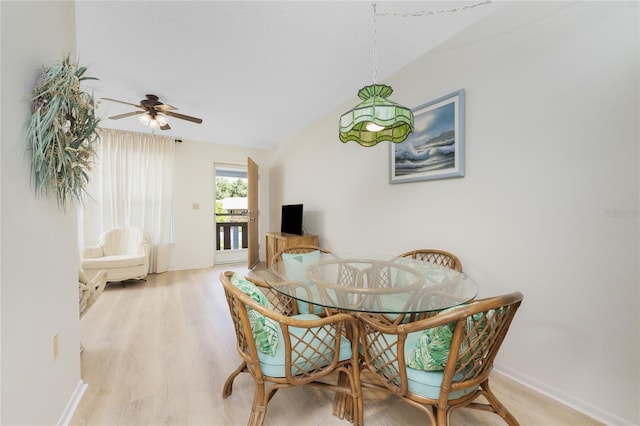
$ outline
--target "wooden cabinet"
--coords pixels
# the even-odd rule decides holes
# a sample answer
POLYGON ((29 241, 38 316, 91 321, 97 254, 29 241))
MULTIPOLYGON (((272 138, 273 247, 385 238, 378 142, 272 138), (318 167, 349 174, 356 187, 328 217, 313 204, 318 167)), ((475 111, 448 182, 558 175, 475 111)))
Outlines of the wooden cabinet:
POLYGON ((294 246, 305 245, 309 245, 318 246, 318 235, 298 235, 279 232, 268 232, 266 235, 266 263, 267 267, 271 266, 271 261, 273 256, 282 249, 294 246))

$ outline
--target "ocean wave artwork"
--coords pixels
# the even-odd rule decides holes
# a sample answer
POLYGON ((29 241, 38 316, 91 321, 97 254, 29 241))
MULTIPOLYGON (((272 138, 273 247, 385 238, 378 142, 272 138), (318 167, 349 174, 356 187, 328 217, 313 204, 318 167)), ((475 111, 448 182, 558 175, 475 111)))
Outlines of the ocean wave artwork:
POLYGON ((449 103, 415 116, 414 132, 404 142, 395 145, 395 176, 402 176, 415 173, 425 173, 439 171, 455 167, 456 146, 455 117, 455 103, 449 103))

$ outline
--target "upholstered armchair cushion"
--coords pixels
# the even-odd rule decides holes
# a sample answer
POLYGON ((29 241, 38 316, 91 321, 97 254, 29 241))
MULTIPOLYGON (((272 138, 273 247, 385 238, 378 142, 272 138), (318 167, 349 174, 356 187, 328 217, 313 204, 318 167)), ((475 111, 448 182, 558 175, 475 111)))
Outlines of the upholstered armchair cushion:
POLYGON ((145 264, 146 259, 146 255, 128 255, 124 254, 120 255, 105 256, 94 258, 84 258, 82 265, 83 269, 97 269, 103 266, 106 269, 134 267, 145 264))
POLYGON ((95 246, 91 246, 84 249, 83 254, 83 258, 87 259, 92 258, 99 258, 104 256, 104 251, 102 246, 97 245, 95 246))

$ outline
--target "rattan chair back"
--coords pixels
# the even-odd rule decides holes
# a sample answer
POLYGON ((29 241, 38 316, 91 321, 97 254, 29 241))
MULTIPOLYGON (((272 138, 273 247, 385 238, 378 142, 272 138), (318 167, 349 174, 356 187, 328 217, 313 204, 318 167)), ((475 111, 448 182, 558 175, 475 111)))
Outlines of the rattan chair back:
MULTIPOLYGON (((286 247, 275 253, 271 260, 272 267, 277 268, 278 272, 282 274, 286 274, 286 267, 278 267, 277 262, 282 261, 283 254, 303 254, 317 251, 321 253, 327 253, 331 254, 332 252, 317 246, 311 245, 297 245, 286 247)), ((322 316, 326 315, 328 311, 327 309, 318 307, 315 305, 298 300, 297 302, 299 310, 316 313, 322 316), (300 306, 304 304, 307 306, 300 306)), ((307 292, 307 300, 312 300, 311 291, 304 282, 298 282, 294 285, 302 292, 307 292)))
POLYGON ((425 319, 405 324, 392 324, 383 317, 377 315, 359 314, 365 368, 371 371, 381 386, 425 412, 433 425, 442 425, 449 424, 451 412, 455 409, 466 406, 493 412, 499 414, 508 424, 517 425, 517 421, 495 396, 489 387, 489 378, 496 355, 504 339, 523 298, 522 293, 516 292, 506 295, 474 301, 425 319), (409 388, 406 359, 414 348, 405 347, 409 334, 452 323, 454 324, 452 340, 437 399, 432 399, 412 392, 409 388), (468 390, 465 395, 453 399, 450 394, 463 390, 468 390), (489 404, 481 404, 475 401, 478 396, 484 396, 489 404))
POLYGON ((458 257, 451 253, 443 250, 433 249, 417 249, 401 254, 400 257, 408 257, 433 263, 453 269, 459 272, 463 272, 462 264, 458 257))
POLYGON ((282 260, 282 254, 286 253, 289 254, 301 254, 308 253, 314 251, 318 251, 322 253, 331 253, 331 251, 317 246, 311 245, 297 245, 284 248, 274 254, 271 260, 271 265, 282 260))

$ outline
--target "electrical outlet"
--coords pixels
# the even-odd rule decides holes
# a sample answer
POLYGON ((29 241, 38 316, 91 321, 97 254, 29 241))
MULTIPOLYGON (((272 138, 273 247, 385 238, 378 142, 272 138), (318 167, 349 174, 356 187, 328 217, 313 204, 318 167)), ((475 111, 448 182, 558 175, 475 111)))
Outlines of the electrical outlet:
POLYGON ((58 356, 59 350, 59 342, 58 333, 55 333, 52 338, 52 348, 51 346, 52 353, 51 351, 52 356, 52 360, 56 360, 58 356))

